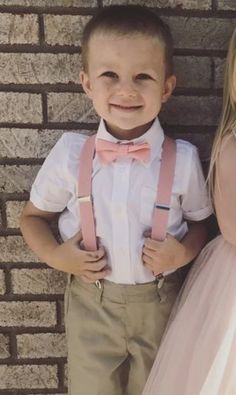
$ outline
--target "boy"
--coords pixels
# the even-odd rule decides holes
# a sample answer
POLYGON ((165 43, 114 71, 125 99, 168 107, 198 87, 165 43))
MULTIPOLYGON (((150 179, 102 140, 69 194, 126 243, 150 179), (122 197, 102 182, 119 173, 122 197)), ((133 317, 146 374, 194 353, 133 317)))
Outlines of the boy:
POLYGON ((68 340, 69 394, 74 395, 137 395, 141 393, 154 359, 172 306, 181 285, 181 277, 176 269, 193 259, 206 241, 206 233, 202 224, 192 224, 188 221, 201 221, 212 213, 205 188, 205 184, 196 150, 191 144, 181 141, 177 142, 176 162, 168 224, 168 237, 162 242, 149 238, 147 234, 151 228, 164 139, 164 134, 157 117, 163 103, 167 101, 174 89, 176 80, 172 68, 172 39, 168 28, 154 13, 141 6, 112 6, 102 10, 90 20, 84 31, 82 46, 83 69, 80 74, 82 86, 101 119, 96 138, 96 151, 92 165, 92 190, 94 214, 99 248, 94 251, 85 251, 81 233, 77 233, 82 226, 78 197, 78 170, 82 165, 80 158, 86 137, 71 133, 64 134, 49 155, 37 177, 31 191, 31 200, 24 209, 21 224, 23 235, 30 246, 41 259, 52 267, 70 273, 70 279, 66 294, 66 325, 68 340), (60 246, 50 231, 49 221, 60 212, 59 229, 64 241, 60 246), (143 146, 141 161, 124 151, 129 144, 143 146), (126 390, 121 387, 120 374, 128 361, 129 367, 126 390), (111 161, 111 142, 119 151, 111 161), (155 275, 170 271, 164 280, 156 280, 155 275), (103 150, 104 144, 109 146, 108 153, 103 150))

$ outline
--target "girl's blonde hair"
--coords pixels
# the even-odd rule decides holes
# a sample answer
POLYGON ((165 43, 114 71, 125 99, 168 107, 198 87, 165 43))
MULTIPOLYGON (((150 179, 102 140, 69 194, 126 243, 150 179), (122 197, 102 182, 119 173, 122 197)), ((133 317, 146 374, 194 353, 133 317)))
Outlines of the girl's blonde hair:
POLYGON ((219 125, 217 129, 212 149, 210 164, 209 169, 208 178, 211 196, 214 203, 214 191, 217 184, 216 169, 216 164, 219 154, 223 138, 228 135, 236 131, 236 29, 235 27, 229 46, 225 69, 224 89, 223 94, 223 106, 220 120, 219 125))

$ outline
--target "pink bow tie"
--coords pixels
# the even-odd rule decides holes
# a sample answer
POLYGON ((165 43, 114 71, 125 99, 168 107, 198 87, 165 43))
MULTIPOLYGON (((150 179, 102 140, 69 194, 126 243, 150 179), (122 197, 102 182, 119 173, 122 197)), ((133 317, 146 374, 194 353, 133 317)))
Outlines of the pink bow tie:
POLYGON ((150 154, 150 148, 148 143, 136 144, 131 143, 125 144, 114 143, 101 139, 96 139, 96 152, 99 159, 102 164, 107 164, 119 158, 132 158, 138 160, 144 161, 145 162, 149 160, 150 154))

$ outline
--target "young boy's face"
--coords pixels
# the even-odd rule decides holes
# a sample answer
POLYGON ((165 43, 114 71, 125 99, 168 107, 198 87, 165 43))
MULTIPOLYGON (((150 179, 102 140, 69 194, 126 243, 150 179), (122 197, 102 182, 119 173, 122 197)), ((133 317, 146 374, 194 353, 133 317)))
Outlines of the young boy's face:
POLYGON ((164 51, 163 46, 157 38, 151 38, 141 34, 137 34, 129 36, 117 36, 114 34, 105 34, 100 33, 92 37, 89 43, 88 58, 88 68, 87 72, 80 72, 81 82, 85 91, 92 100, 94 107, 97 112, 106 122, 107 128, 111 134, 120 139, 130 139, 138 137, 147 131, 153 120, 158 114, 161 108, 162 103, 167 101, 175 86, 175 77, 173 76, 166 78, 166 69, 164 61, 164 51))

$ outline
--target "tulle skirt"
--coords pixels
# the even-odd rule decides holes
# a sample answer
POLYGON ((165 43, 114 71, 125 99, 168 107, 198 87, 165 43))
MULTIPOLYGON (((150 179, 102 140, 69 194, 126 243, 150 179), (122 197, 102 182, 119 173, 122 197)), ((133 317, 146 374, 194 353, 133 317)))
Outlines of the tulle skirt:
POLYGON ((160 348, 142 395, 236 395, 236 248, 225 241, 222 236, 218 236, 205 247, 191 269, 174 309, 160 348))

